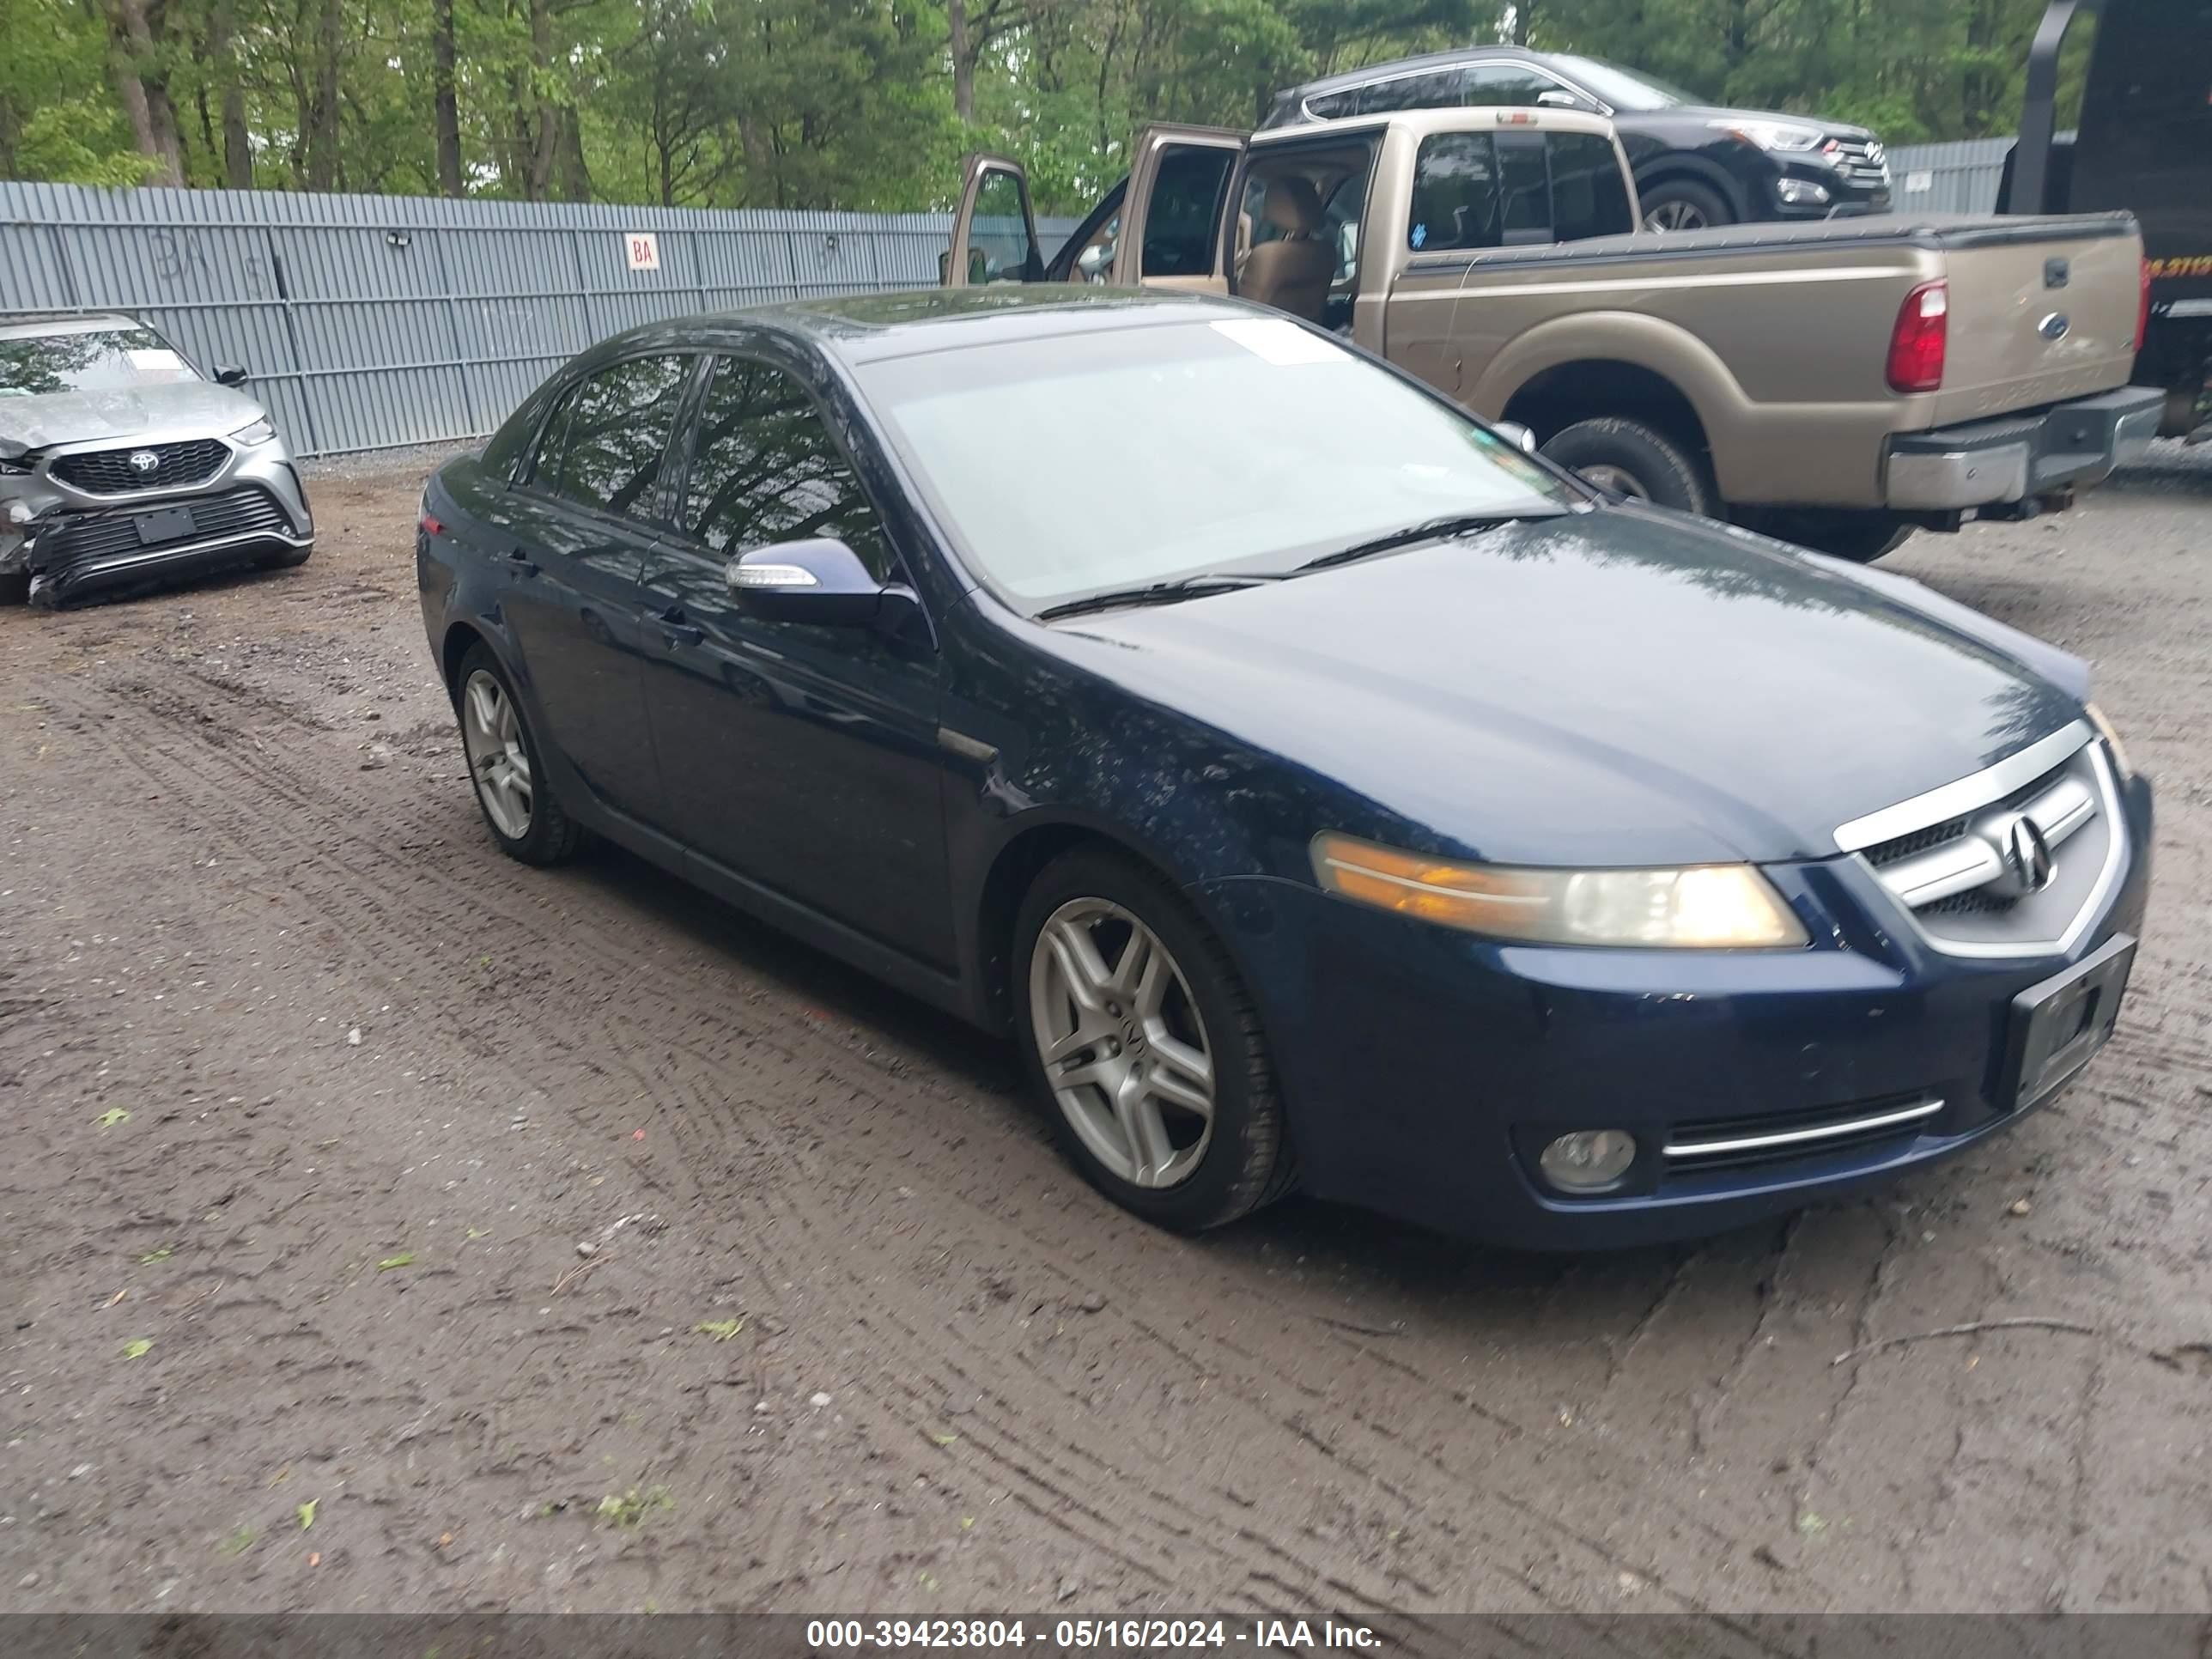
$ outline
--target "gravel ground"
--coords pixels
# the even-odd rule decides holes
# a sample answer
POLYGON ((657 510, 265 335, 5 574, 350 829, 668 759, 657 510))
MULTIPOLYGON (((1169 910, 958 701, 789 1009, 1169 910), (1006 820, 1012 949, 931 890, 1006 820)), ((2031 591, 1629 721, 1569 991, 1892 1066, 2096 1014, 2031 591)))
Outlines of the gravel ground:
POLYGON ((321 549, 308 567, 65 614, 0 613, 0 1108, 13 1139, 0 1187, 0 1608, 653 1608, 1141 1611, 1618 1610, 2212 1608, 2212 452, 2166 452, 2061 520, 1917 539, 1892 565, 2098 660, 2104 699, 2162 790, 2154 921, 2118 1039, 2069 1097, 1967 1156, 1874 1198, 1683 1248, 1575 1261, 1510 1257, 1304 1201, 1195 1243, 1152 1232, 1099 1200, 1056 1159, 1002 1049, 610 852, 550 874, 502 860, 477 822, 412 598, 416 455, 318 469, 321 549), (2072 1324, 1908 1341, 1839 1364, 1845 1351, 1975 1320, 2072 1324))

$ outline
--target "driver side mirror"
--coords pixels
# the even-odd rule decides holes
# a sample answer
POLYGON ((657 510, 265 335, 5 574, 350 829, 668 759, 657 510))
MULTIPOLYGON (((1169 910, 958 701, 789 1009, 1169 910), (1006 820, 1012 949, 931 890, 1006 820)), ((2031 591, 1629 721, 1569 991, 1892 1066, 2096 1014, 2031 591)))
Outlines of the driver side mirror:
POLYGON ((769 545, 740 555, 727 566, 727 583, 742 610, 765 619, 848 626, 870 625, 914 596, 903 585, 880 583, 847 544, 833 538, 816 538, 769 545))
POLYGON ((1529 427, 1518 422, 1500 421, 1491 423, 1491 429, 1497 435, 1515 445, 1524 453, 1534 454, 1538 452, 1538 442, 1534 433, 1529 427))
POLYGON ((244 385, 250 377, 246 368, 234 364, 216 364, 214 369, 214 380, 216 384, 230 388, 244 385))
POLYGON ((1540 107, 1580 110, 1587 108, 1585 101, 1564 90, 1547 90, 1539 94, 1535 102, 1540 107))

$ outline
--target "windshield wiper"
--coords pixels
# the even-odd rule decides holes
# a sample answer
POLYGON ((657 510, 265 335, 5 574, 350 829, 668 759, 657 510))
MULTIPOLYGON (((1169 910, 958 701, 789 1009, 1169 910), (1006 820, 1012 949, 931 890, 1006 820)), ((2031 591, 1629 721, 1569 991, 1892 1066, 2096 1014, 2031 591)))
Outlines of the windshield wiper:
POLYGON ((1297 568, 1302 573, 1349 562, 1369 556, 1425 541, 1443 539, 1498 527, 1510 523, 1563 516, 1563 511, 1547 511, 1540 513, 1444 516, 1425 520, 1312 559, 1297 568))
POLYGON ((1283 574, 1277 573, 1200 573, 1168 580, 1101 592, 1048 607, 1035 613, 1036 619, 1044 621, 1110 608, 1168 603, 1211 592, 1226 591, 1254 584, 1284 580, 1283 574))

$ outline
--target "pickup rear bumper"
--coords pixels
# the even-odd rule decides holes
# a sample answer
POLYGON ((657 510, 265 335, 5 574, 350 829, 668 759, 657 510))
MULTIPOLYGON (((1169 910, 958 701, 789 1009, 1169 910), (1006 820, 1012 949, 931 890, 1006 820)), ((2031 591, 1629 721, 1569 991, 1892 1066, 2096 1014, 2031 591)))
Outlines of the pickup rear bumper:
POLYGON ((2097 483, 2121 465, 2140 459, 2157 434, 2165 397, 2157 388, 2129 386, 2035 411, 1897 436, 1890 440, 1886 466, 1886 506, 1899 511, 1950 511, 2013 503, 2097 483))

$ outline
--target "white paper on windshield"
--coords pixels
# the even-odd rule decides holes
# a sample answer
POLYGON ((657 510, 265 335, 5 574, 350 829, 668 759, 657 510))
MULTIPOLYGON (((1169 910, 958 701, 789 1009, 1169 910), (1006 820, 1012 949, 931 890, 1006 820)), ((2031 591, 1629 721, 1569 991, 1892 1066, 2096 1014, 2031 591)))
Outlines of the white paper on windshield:
POLYGON ((1340 362, 1345 354, 1330 342, 1286 320, 1262 318, 1217 320, 1209 326, 1273 364, 1283 367, 1340 362))

